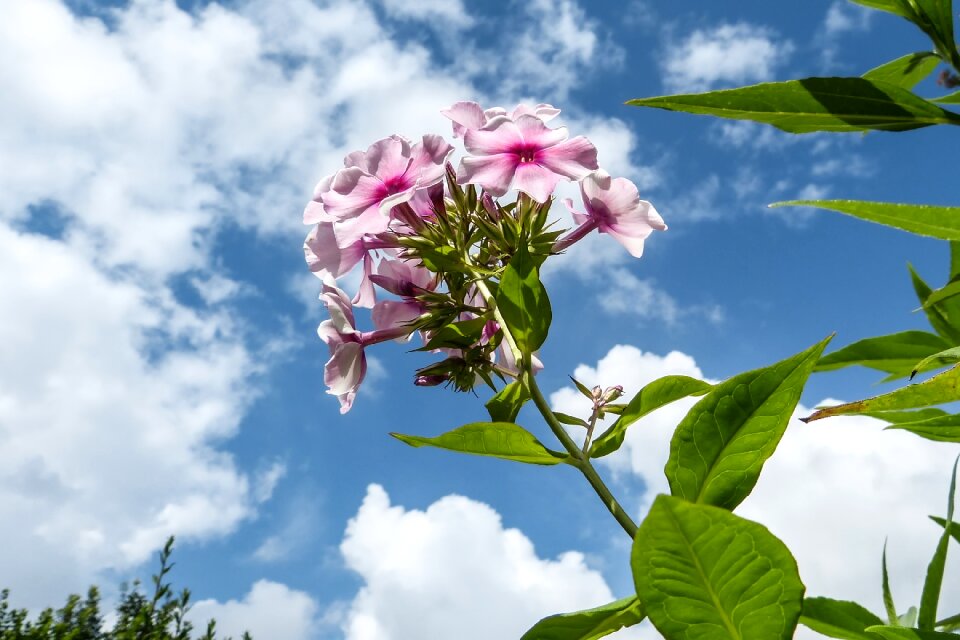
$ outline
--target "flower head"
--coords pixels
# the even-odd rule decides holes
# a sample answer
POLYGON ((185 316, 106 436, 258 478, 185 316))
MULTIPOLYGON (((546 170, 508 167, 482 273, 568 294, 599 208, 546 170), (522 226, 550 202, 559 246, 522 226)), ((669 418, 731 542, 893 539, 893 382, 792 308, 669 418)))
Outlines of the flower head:
MULTIPOLYGON (((464 101, 456 103, 449 108, 440 112, 452 121, 454 138, 462 137, 467 131, 479 129, 483 127, 494 117, 507 115, 505 108, 496 107, 484 110, 478 103, 470 101, 464 101)), ((534 115, 546 123, 561 112, 551 105, 542 103, 533 107, 523 104, 518 105, 508 117, 515 119, 522 115, 534 115)))

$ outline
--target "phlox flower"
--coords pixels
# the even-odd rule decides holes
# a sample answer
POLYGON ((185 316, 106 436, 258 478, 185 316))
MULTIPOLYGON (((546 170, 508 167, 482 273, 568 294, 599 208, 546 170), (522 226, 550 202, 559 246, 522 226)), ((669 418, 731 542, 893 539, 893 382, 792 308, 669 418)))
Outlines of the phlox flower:
POLYGON ((598 167, 596 147, 581 135, 569 140, 566 127, 550 129, 535 115, 523 114, 514 119, 503 116, 497 116, 489 120, 482 128, 465 131, 464 144, 469 154, 462 159, 458 173, 458 181, 462 184, 477 184, 495 196, 502 196, 512 188, 524 192, 538 202, 545 202, 553 192, 560 179, 580 180, 598 167))
POLYGON ((610 235, 627 249, 632 256, 641 257, 645 239, 655 230, 667 230, 667 226, 652 204, 640 199, 637 187, 626 178, 612 178, 606 171, 598 170, 587 176, 580 183, 582 199, 586 214, 575 211, 572 199, 566 198, 563 202, 571 212, 579 227, 557 242, 553 249, 557 252, 568 247, 594 229, 610 235))
MULTIPOLYGON (((484 110, 478 103, 470 101, 462 101, 454 104, 447 109, 441 110, 441 114, 452 120, 454 138, 462 137, 466 131, 479 129, 483 127, 494 117, 507 115, 506 109, 496 107, 484 110)), ((551 105, 542 103, 533 107, 523 104, 518 105, 508 117, 515 119, 522 115, 534 115, 546 123, 561 112, 551 105)))

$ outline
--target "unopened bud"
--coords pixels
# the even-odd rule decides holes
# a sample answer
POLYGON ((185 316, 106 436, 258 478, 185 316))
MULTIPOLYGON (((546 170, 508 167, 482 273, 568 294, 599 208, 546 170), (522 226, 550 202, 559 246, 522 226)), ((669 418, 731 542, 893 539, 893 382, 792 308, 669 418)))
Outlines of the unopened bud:
POLYGON ((603 394, 600 400, 602 404, 613 402, 622 396, 624 392, 623 386, 616 385, 607 389, 603 394))
POLYGON ((489 193, 485 192, 481 198, 481 202, 483 207, 493 222, 498 222, 500 219, 500 213, 495 201, 489 193))
POLYGON ((448 381, 449 377, 442 375, 420 375, 415 378, 414 383, 417 386, 428 387, 437 386, 448 381))
POLYGON ((591 396, 594 401, 600 401, 603 395, 603 389, 598 385, 591 389, 591 396))

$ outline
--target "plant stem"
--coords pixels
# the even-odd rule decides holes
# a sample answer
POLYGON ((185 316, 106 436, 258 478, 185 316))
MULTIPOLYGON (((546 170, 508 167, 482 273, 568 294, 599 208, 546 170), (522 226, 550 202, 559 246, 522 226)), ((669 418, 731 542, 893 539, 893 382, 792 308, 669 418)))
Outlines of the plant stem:
POLYGON ((590 462, 588 457, 583 453, 554 415, 535 380, 531 371, 526 367, 523 378, 533 400, 538 409, 551 429, 567 450, 574 461, 573 466, 577 467, 586 478, 609 511, 629 536, 633 539, 637 531, 637 526, 612 494, 590 462))

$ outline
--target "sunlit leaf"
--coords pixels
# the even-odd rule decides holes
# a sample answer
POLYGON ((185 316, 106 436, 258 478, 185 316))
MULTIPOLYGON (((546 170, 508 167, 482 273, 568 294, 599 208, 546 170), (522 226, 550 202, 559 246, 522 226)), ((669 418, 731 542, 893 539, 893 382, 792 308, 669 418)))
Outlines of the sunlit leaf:
POLYGON ((882 593, 885 610, 887 614, 890 625, 896 625, 899 619, 893 598, 889 580, 887 560, 887 543, 885 539, 882 555, 882 593))
POLYGON ((862 78, 830 77, 767 83, 739 88, 696 94, 674 95, 630 100, 627 104, 734 119, 750 120, 770 124, 785 131, 796 133, 823 131, 843 132, 873 130, 903 131, 937 124, 960 124, 960 117, 894 84, 875 82, 862 78))
POLYGON ((675 430, 665 471, 672 494, 693 502, 705 503, 732 509, 748 495, 756 483, 764 463, 773 453, 783 434, 811 371, 829 341, 830 337, 798 354, 768 367, 743 373, 717 385, 691 409, 675 430))
MULTIPOLYGON (((950 532, 954 539, 960 544, 960 523, 953 521, 950 528, 950 532)), ((935 516, 929 516, 931 520, 938 524, 942 527, 946 528, 947 519, 935 516)))
POLYGON ((920 331, 907 331, 898 333, 860 340, 821 357, 813 371, 827 371, 855 365, 864 366, 891 374, 890 379, 909 376, 919 360, 950 347, 949 343, 939 336, 928 332, 920 331))
POLYGON ((948 497, 947 516, 945 520, 943 533, 939 541, 935 552, 929 564, 921 596, 917 625, 919 629, 929 631, 934 629, 945 570, 950 537, 953 527, 953 520, 957 465, 960 461, 958 457, 953 466, 948 497))
POLYGON ((552 318, 552 312, 546 290, 540 281, 536 265, 525 246, 522 244, 504 271, 496 297, 496 303, 520 349, 526 353, 531 353, 540 347, 546 339, 552 318))
POLYGON ((935 98, 931 98, 931 101, 944 104, 960 104, 960 91, 959 91, 943 96, 935 98))
POLYGON ((875 626, 867 628, 867 631, 882 640, 957 640, 957 635, 934 631, 928 631, 909 628, 902 626, 875 626))
POLYGON ((892 424, 898 424, 910 422, 915 422, 949 415, 945 410, 934 408, 926 408, 912 411, 886 411, 864 412, 858 415, 867 416, 888 422, 892 424))
POLYGON ((938 65, 942 61, 934 52, 917 52, 901 57, 877 67, 863 74, 863 78, 876 82, 884 82, 897 85, 905 89, 911 89, 918 83, 927 77, 938 65))
POLYGON ((616 451, 622 444, 628 427, 645 415, 663 406, 685 397, 703 395, 713 386, 708 383, 691 377, 679 375, 672 375, 657 379, 645 386, 634 396, 623 410, 619 418, 600 436, 595 440, 590 450, 590 457, 601 457, 616 451))
POLYGON ((507 422, 511 423, 516 420, 517 415, 525 402, 530 399, 526 389, 520 381, 514 381, 503 388, 485 404, 492 421, 497 422, 507 422))
POLYGON ((920 383, 914 384, 885 394, 854 402, 819 409, 803 421, 808 422, 836 415, 858 414, 879 411, 911 409, 942 404, 960 399, 960 367, 956 366, 920 383))
POLYGON ((948 240, 960 240, 960 207, 951 207, 845 200, 795 200, 773 203, 769 207, 801 206, 818 208, 830 210, 913 233, 948 240))
POLYGON ((645 616, 642 605, 636 596, 631 596, 603 606, 583 611, 555 615, 544 618, 522 636, 520 640, 592 640, 606 636, 622 628, 637 624, 643 620, 645 616))
POLYGON ((865 632, 866 627, 883 624, 883 620, 859 604, 848 601, 842 601, 821 597, 804 599, 800 623, 809 628, 823 635, 844 640, 875 640, 875 637, 865 632))
MULTIPOLYGON (((908 264, 908 268, 911 276, 912 283, 918 299, 926 314, 928 320, 937 333, 953 345, 960 344, 960 327, 955 327, 944 307, 938 304, 926 306, 926 302, 933 290, 927 284, 915 271, 912 266, 908 264)), ((947 300, 944 305, 950 304, 947 300)))
POLYGON ((518 425, 504 422, 479 422, 465 425, 436 437, 423 437, 394 433, 390 435, 413 447, 433 447, 470 454, 493 457, 539 465, 553 465, 567 461, 568 455, 547 449, 530 433, 518 425))
POLYGON ((659 495, 639 528, 633 546, 631 564, 638 595, 651 621, 665 638, 672 640, 778 640, 792 638, 801 610, 804 587, 799 577, 796 563, 786 546, 763 526, 716 507, 690 503, 676 497, 659 495))

